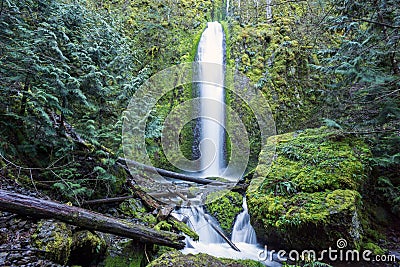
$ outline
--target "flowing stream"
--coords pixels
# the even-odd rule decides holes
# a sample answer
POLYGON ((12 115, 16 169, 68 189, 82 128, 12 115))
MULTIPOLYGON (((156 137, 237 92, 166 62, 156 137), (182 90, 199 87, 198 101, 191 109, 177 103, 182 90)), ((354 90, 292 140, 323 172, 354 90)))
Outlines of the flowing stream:
POLYGON ((237 216, 235 224, 233 228, 231 241, 236 242, 242 242, 250 244, 257 244, 257 240, 255 231, 250 222, 250 216, 248 213, 246 198, 244 198, 243 201, 243 211, 237 216))
MULTIPOLYGON (((246 199, 244 197, 243 204, 243 211, 239 214, 238 214, 233 227, 231 240, 240 251, 234 250, 213 228, 212 224, 220 229, 218 222, 213 217, 206 213, 202 206, 180 208, 178 211, 174 212, 174 216, 181 220, 186 222, 199 236, 199 240, 195 241, 189 237, 186 237, 186 247, 181 251, 186 254, 192 253, 190 254, 205 253, 217 257, 240 259, 248 259, 259 260, 259 252, 264 248, 257 243, 256 235, 254 230, 250 223, 250 217, 247 211, 246 199)), ((267 266, 276 267, 281 266, 280 263, 273 261, 261 261, 267 266)))
MULTIPOLYGON (((201 99, 200 112, 200 133, 196 138, 201 138, 197 141, 200 145, 201 158, 200 163, 202 177, 218 176, 225 165, 224 155, 225 151, 224 127, 225 123, 225 116, 224 101, 225 95, 223 86, 224 82, 224 61, 225 55, 224 33, 221 24, 217 22, 209 22, 201 37, 198 48, 197 61, 201 63, 214 63, 212 64, 200 64, 198 75, 199 80, 210 81, 212 82, 199 84, 199 95, 201 99)), ((259 252, 263 249, 257 242, 256 233, 251 225, 247 207, 246 199, 244 197, 243 202, 243 211, 237 215, 232 231, 231 240, 240 251, 235 251, 217 231, 223 232, 215 218, 206 213, 203 206, 182 207, 173 213, 178 219, 186 222, 199 236, 199 240, 195 241, 188 237, 186 239, 186 246, 183 253, 206 253, 218 257, 241 259, 248 259, 259 260, 259 252)), ((262 261, 268 266, 281 266, 278 262, 262 261)))

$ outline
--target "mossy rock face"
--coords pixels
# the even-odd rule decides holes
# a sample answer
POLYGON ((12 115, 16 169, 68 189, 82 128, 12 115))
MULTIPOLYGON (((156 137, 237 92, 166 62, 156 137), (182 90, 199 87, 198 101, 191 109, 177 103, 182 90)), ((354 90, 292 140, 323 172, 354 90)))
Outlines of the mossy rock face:
POLYGON ((165 253, 160 257, 146 266, 149 267, 174 267, 178 266, 183 267, 206 267, 210 266, 217 267, 260 267, 264 266, 259 262, 251 260, 234 260, 230 259, 218 258, 211 256, 207 254, 200 253, 195 255, 191 254, 186 255, 178 251, 174 251, 165 253))
POLYGON ((94 263, 104 253, 106 249, 106 244, 105 240, 98 236, 97 234, 87 230, 79 231, 73 234, 73 242, 72 244, 70 259, 69 261, 70 265, 76 265, 89 266, 94 263))
POLYGON ((71 250, 72 240, 72 231, 66 224, 62 222, 41 220, 38 224, 36 232, 32 235, 32 239, 33 243, 38 249, 46 251, 49 258, 54 261, 61 264, 66 264, 69 258, 71 250))
POLYGON ((242 195, 236 192, 230 192, 223 191, 221 192, 216 192, 211 194, 207 197, 207 201, 206 208, 209 214, 216 218, 224 232, 230 235, 232 231, 232 227, 233 227, 236 216, 242 211, 242 205, 243 199, 242 195), (210 201, 215 197, 217 199, 214 201, 210 201), (222 197, 218 197, 222 194, 222 197))
POLYGON ((125 239, 114 243, 108 250, 108 254, 105 259, 103 263, 98 266, 111 267, 139 267, 145 265, 145 257, 144 253, 145 249, 145 245, 129 240, 125 239))
POLYGON ((260 164, 257 168, 251 184, 247 192, 249 212, 259 239, 286 249, 318 249, 336 246, 336 240, 340 238, 346 239, 350 248, 360 248, 363 231, 361 223, 362 219, 362 203, 359 191, 369 172, 367 159, 370 155, 369 149, 360 139, 343 136, 340 132, 331 130, 325 127, 298 132, 275 136, 269 139, 269 144, 276 143, 276 153, 271 156, 271 149, 265 147, 260 155, 260 164), (268 168, 268 157, 274 158, 271 168, 268 168))

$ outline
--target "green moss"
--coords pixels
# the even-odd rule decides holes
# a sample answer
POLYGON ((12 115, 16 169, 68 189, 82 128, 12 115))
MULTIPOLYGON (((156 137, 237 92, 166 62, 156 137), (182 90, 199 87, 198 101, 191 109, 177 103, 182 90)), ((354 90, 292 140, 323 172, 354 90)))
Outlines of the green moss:
POLYGON ((367 171, 366 167, 367 159, 370 155, 368 148, 362 141, 352 138, 343 138, 339 132, 332 131, 325 128, 319 128, 302 132, 285 134, 278 137, 274 137, 270 139, 270 143, 276 143, 276 151, 278 156, 271 168, 263 170, 262 167, 257 169, 257 176, 264 179, 260 189, 266 193, 276 189, 276 181, 283 181, 291 182, 297 191, 310 192, 329 190, 334 190, 342 188, 351 189, 358 189, 367 176, 367 171))
POLYGON ((250 2, 242 2, 240 8, 232 1, 231 6, 232 17, 228 20, 230 28, 231 40, 230 47, 231 57, 239 71, 245 73, 257 89, 261 90, 269 101, 279 132, 285 132, 308 127, 315 127, 318 122, 318 114, 327 109, 319 108, 323 101, 319 101, 321 97, 321 93, 325 88, 327 78, 311 68, 309 64, 319 61, 319 56, 315 54, 315 48, 320 45, 315 39, 323 38, 327 40, 332 38, 331 34, 323 34, 312 38, 308 35, 303 33, 307 31, 299 25, 299 21, 310 21, 302 16, 308 16, 307 7, 304 2, 292 3, 283 3, 273 7, 274 18, 267 21, 266 9, 260 10, 253 7, 250 2), (247 10, 242 13, 238 10, 247 10))
POLYGON ((217 267, 263 267, 262 263, 256 261, 250 260, 236 260, 230 259, 218 258, 205 254, 200 253, 195 255, 190 254, 186 255, 182 254, 179 250, 165 253, 160 257, 149 264, 147 267, 161 267, 170 266, 193 267, 193 266, 200 267, 206 267, 210 266, 217 267))
POLYGON ((374 243, 370 242, 366 243, 365 242, 362 246, 363 250, 369 250, 375 255, 382 255, 386 254, 387 251, 383 249, 374 243))
POLYGON ((116 251, 111 251, 104 261, 103 265, 106 267, 119 267, 123 266, 130 267, 137 267, 144 266, 145 257, 144 253, 144 249, 145 249, 143 244, 138 244, 131 241, 126 242, 118 244, 119 249, 116 251))
POLYGON ((170 231, 172 226, 172 225, 165 221, 161 221, 155 225, 154 229, 159 230, 157 231, 163 230, 170 231))
POLYGON ((46 251, 49 258, 60 264, 66 264, 69 258, 71 252, 72 238, 72 233, 70 229, 66 224, 61 222, 47 221, 42 220, 38 224, 36 232, 32 235, 32 239, 33 243, 38 249, 46 251))
POLYGON ((209 214, 215 217, 219 223, 221 227, 227 234, 231 233, 235 218, 242 210, 242 206, 243 196, 236 192, 227 191, 223 191, 217 192, 212 193, 207 196, 207 201, 206 208, 209 214))
POLYGON ((139 199, 136 199, 132 198, 122 202, 119 206, 119 211, 124 214, 132 218, 134 218, 148 225, 153 225, 157 223, 157 221, 156 217, 152 214, 147 212, 146 208, 143 205, 139 199))
POLYGON ((139 199, 132 198, 122 202, 119 206, 119 211, 128 216, 132 216, 132 217, 136 218, 143 213, 147 212, 146 211, 146 209, 143 205, 139 199))
POLYGON ((189 226, 182 222, 176 220, 172 220, 171 223, 172 223, 174 228, 178 230, 180 232, 182 232, 190 237, 194 240, 196 241, 199 240, 199 235, 189 227, 189 226))
POLYGON ((322 246, 329 247, 336 238, 346 238, 352 247, 359 247, 362 237, 361 213, 363 208, 359 191, 368 174, 367 159, 370 155, 369 149, 363 142, 356 138, 344 137, 341 133, 324 128, 319 128, 271 137, 268 144, 276 144, 276 153, 272 156, 270 148, 265 147, 260 155, 260 164, 256 169, 252 184, 247 193, 249 210, 252 220, 255 224, 259 237, 263 237, 270 242, 280 239, 283 245, 309 248, 313 245, 317 247, 322 246), (267 159, 272 157, 276 158, 269 169, 267 159), (312 235, 313 231, 322 232, 319 236, 312 235))
POLYGON ((88 265, 92 264, 101 256, 102 256, 106 249, 106 244, 105 240, 101 238, 96 234, 88 230, 78 231, 78 232, 74 233, 73 238, 71 249, 71 253, 69 261, 69 264, 77 264, 88 265))

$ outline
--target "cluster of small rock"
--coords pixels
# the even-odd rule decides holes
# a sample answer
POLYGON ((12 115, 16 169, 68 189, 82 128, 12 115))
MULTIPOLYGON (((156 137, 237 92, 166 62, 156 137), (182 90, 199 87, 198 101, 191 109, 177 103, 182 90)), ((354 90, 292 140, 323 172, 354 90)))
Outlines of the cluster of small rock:
POLYGON ((37 267, 35 266, 57 267, 62 265, 60 265, 45 259, 45 253, 32 246, 31 241, 31 236, 36 228, 36 222, 33 220, 28 220, 22 219, 13 214, 5 212, 0 212, 0 266, 37 267))

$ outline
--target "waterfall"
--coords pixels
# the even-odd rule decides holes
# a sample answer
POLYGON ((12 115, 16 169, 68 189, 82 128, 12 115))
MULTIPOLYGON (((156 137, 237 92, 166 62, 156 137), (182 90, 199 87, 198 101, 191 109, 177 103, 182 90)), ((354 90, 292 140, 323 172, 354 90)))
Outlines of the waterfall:
MULTIPOLYGON (((212 225, 216 228, 221 229, 217 221, 213 217, 206 213, 203 206, 189 207, 183 207, 173 211, 172 215, 176 217, 179 220, 184 222, 199 235, 199 240, 195 241, 186 235, 186 247, 181 251, 185 254, 190 254, 205 253, 217 257, 240 259, 248 259, 259 260, 259 252, 264 249, 256 242, 256 238, 254 230, 250 224, 250 218, 247 212, 247 206, 244 198, 243 206, 244 210, 238 215, 234 225, 231 239, 240 251, 236 251, 229 245, 223 239, 214 229, 212 225)), ((282 267, 281 263, 275 261, 263 260, 262 263, 270 267, 282 267)))
POLYGON ((250 223, 250 216, 248 213, 246 198, 243 198, 243 210, 237 217, 233 228, 231 241, 236 242, 242 242, 250 244, 257 244, 257 240, 255 231, 251 224, 250 223))
POLYGON ((201 100, 200 109, 200 144, 201 160, 200 165, 202 172, 202 176, 208 177, 219 176, 224 165, 224 151, 225 135, 224 130, 225 118, 224 99, 225 95, 223 86, 224 82, 224 36, 221 24, 217 22, 208 22, 207 27, 202 35, 198 46, 197 59, 198 63, 215 63, 213 64, 199 64, 198 79, 201 81, 212 81, 210 82, 200 82, 199 87, 199 95, 201 100))
MULTIPOLYGON (((224 36, 222 26, 217 22, 209 22, 201 37, 198 48, 197 61, 200 63, 204 62, 209 64, 199 64, 196 78, 200 81, 208 81, 199 83, 200 111, 200 133, 195 132, 194 154, 198 153, 196 146, 199 144, 201 156, 200 164, 201 170, 201 175, 209 177, 214 176, 219 176, 221 173, 221 169, 225 167, 224 155, 225 135, 224 129, 225 119, 224 99, 225 95, 223 86, 224 82, 224 36)), ((199 235, 199 240, 195 241, 186 235, 186 247, 181 251, 184 253, 206 253, 218 257, 241 259, 249 259, 258 260, 259 251, 264 249, 257 242, 255 232, 250 223, 250 217, 247 210, 246 200, 244 198, 243 203, 243 211, 238 215, 234 225, 231 240, 240 251, 234 250, 221 236, 218 231, 223 232, 215 218, 206 213, 203 206, 182 207, 171 213, 179 220, 185 222, 199 235)), ((278 262, 264 261, 262 262, 268 266, 282 266, 278 262)))
MULTIPOLYGON (((196 207, 190 207, 180 208, 176 213, 179 219, 186 222, 188 226, 190 226, 199 236, 199 242, 204 244, 219 243, 223 243, 225 242, 221 236, 214 230, 210 223, 210 222, 214 224, 219 226, 217 221, 212 217, 208 214, 205 213, 203 206, 198 206, 196 207)), ((193 248, 194 244, 194 241, 187 238, 186 241, 188 246, 193 248)))

